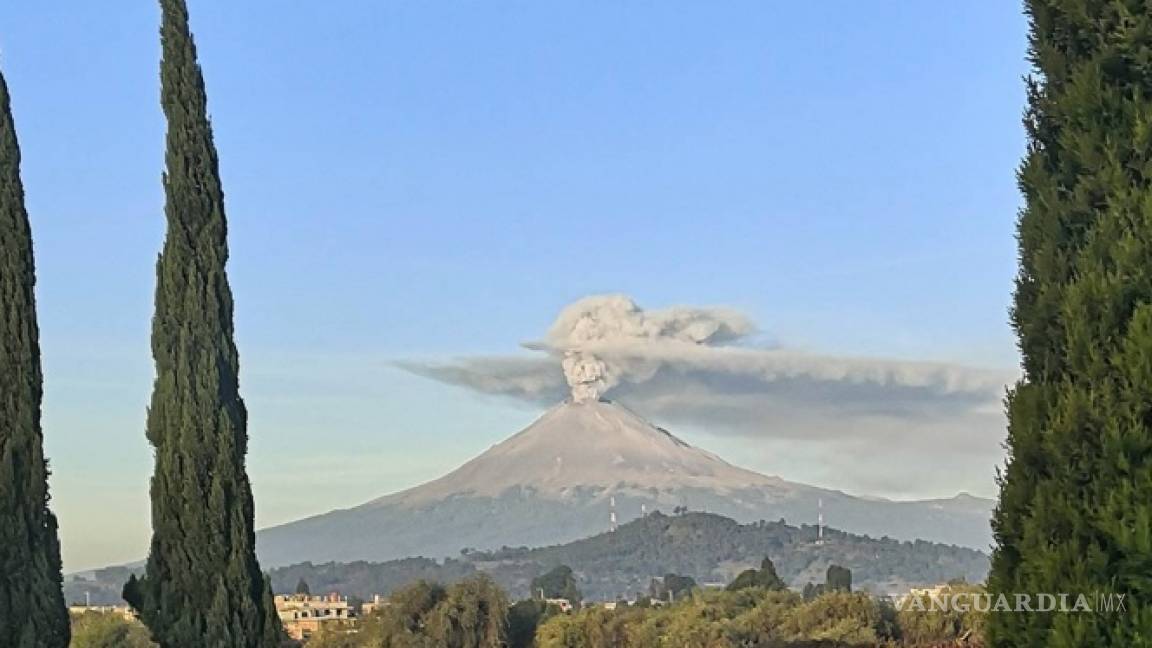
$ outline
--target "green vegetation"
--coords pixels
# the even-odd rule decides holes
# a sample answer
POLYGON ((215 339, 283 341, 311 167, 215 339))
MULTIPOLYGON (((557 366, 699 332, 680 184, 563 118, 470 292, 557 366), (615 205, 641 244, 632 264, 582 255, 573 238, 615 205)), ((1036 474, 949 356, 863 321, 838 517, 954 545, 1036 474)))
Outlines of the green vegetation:
POLYGON ((143 573, 142 568, 133 568, 121 566, 100 569, 86 575, 75 574, 64 577, 64 599, 69 604, 81 604, 89 602, 93 605, 122 605, 124 601, 122 595, 124 585, 134 573, 139 577, 143 573))
POLYGON ((435 610, 447 597, 447 590, 439 584, 420 581, 393 594, 390 600, 390 606, 378 613, 376 617, 367 621, 362 631, 365 636, 378 635, 381 639, 389 637, 392 644, 402 647, 406 643, 420 643, 416 640, 425 638, 431 615, 435 610))
POLYGON ((137 621, 130 621, 115 613, 88 612, 72 616, 72 637, 71 648, 154 648, 155 644, 151 642, 147 629, 137 621))
POLYGON ((355 630, 340 629, 324 632, 308 642, 308 648, 498 648, 504 647, 509 622, 508 601, 504 593, 487 576, 479 575, 446 588, 438 585, 420 581, 396 592, 390 599, 390 604, 365 618, 355 630))
MULTIPOLYGON (((351 597, 369 599, 376 594, 386 595, 418 580, 451 584, 484 572, 518 600, 538 596, 531 581, 560 565, 570 566, 582 599, 611 600, 649 592, 652 577, 671 573, 689 577, 702 584, 730 582, 743 572, 764 570, 762 556, 771 555, 772 570, 782 582, 798 588, 809 582, 824 583, 829 566, 839 565, 851 570, 855 588, 873 591, 895 591, 962 578, 970 582, 981 582, 987 574, 987 556, 971 549, 924 542, 902 542, 886 538, 880 540, 825 529, 830 541, 821 546, 814 545, 815 527, 792 527, 782 523, 739 524, 716 514, 690 513, 674 517, 655 513, 621 526, 617 531, 562 545, 538 549, 508 548, 491 552, 468 552, 459 558, 440 561, 420 557, 377 563, 361 561, 349 563, 302 563, 272 570, 270 575, 275 592, 294 592, 303 578, 315 593, 338 592, 351 597)), ((72 579, 65 583, 69 601, 83 601, 87 593, 95 604, 119 603, 118 591, 133 569, 118 567, 97 571, 90 579, 72 579)))
POLYGON ((535 549, 513 548, 490 552, 470 552, 465 558, 486 571, 518 597, 529 595, 522 584, 525 573, 558 565, 569 565, 579 577, 579 586, 586 598, 610 600, 623 593, 646 592, 652 576, 671 573, 690 576, 700 583, 728 582, 760 562, 748 560, 750 556, 769 556, 780 579, 797 586, 808 581, 823 580, 828 567, 834 564, 851 569, 857 583, 875 589, 904 589, 907 585, 940 583, 959 577, 976 583, 986 578, 987 556, 974 550, 925 542, 903 542, 891 539, 876 539, 826 529, 826 544, 816 545, 814 527, 793 527, 781 522, 741 524, 719 515, 691 512, 673 516, 654 513, 621 526, 616 531, 562 545, 535 549))
MULTIPOLYGON (((1121 0, 1066 2, 1027 0, 1033 77, 1028 81, 1028 107, 1025 122, 1030 145, 1018 175, 1024 203, 1018 226, 1020 264, 1012 316, 1022 354, 1024 376, 1009 395, 1009 462, 1001 478, 1001 497, 993 525, 997 544, 989 584, 992 593, 1121 593, 1130 601, 1152 601, 1152 379, 1152 127, 1152 78, 1150 74, 1152 15, 1145 6, 1121 0)), ((1146 644, 1152 636, 1152 606, 1142 605, 1119 614, 997 614, 990 619, 987 638, 996 646, 1130 646, 1146 644)))
MULTIPOLYGON (((447 588, 422 580, 397 590, 385 605, 360 621, 358 627, 334 625, 305 643, 307 648, 398 648, 506 646, 510 648, 647 648, 655 646, 698 648, 908 647, 981 646, 986 614, 976 600, 985 590, 961 581, 901 600, 902 605, 844 588, 852 575, 839 565, 828 569, 829 580, 810 599, 789 591, 771 579, 771 561, 752 572, 772 586, 747 585, 701 589, 690 579, 671 574, 653 581, 653 587, 679 588, 675 597, 643 596, 630 606, 626 600, 610 605, 594 603, 567 613, 534 597, 508 606, 508 599, 491 579, 482 573, 447 588)), ((549 573, 563 587, 568 568, 561 566, 549 573)))
POLYGON ((846 568, 838 565, 830 565, 827 570, 825 583, 826 587, 829 592, 850 592, 852 589, 852 571, 846 568))
POLYGON ((697 583, 692 577, 669 573, 660 578, 652 579, 648 593, 650 598, 662 601, 673 601, 688 595, 697 587, 697 583))
POLYGON ((578 588, 576 579, 571 568, 565 565, 560 565, 546 573, 533 579, 531 583, 531 590, 533 595, 546 599, 567 599, 571 604, 578 606, 582 600, 581 593, 578 588))
POLYGON ((44 456, 41 423, 42 375, 34 292, 35 276, 32 239, 20 171, 21 156, 13 122, 7 82, 0 73, 0 645, 12 648, 62 648, 69 643, 69 620, 63 597, 60 551, 56 518, 49 509, 48 464, 44 456))
POLYGON ((756 588, 698 591, 678 603, 657 607, 587 608, 575 614, 554 616, 538 627, 536 645, 540 648, 646 648, 656 646, 693 648, 782 647, 919 646, 977 646, 971 631, 982 623, 982 613, 896 612, 892 605, 861 593, 829 592, 806 602, 794 592, 756 588))
POLYGON ((311 589, 319 593, 335 592, 367 599, 376 594, 389 594, 411 583, 422 580, 431 582, 454 583, 478 574, 473 564, 451 559, 440 562, 425 558, 409 558, 383 563, 373 563, 361 561, 349 563, 327 563, 315 564, 308 562, 271 570, 270 574, 274 592, 293 592, 300 580, 305 580, 311 589))
POLYGON ((802 596, 805 601, 810 601, 828 592, 850 592, 852 588, 852 574, 850 570, 838 565, 830 565, 826 573, 824 583, 820 584, 807 583, 802 590, 802 596))
MULTIPOLYGON (((948 609, 925 612, 920 610, 933 610, 931 596, 924 594, 917 595, 918 603, 905 602, 902 610, 896 613, 896 622, 905 645, 918 646, 962 645, 966 642, 976 642, 982 637, 988 616, 986 613, 948 609)), ((961 582, 956 582, 940 592, 939 596, 966 595, 976 596, 985 593, 982 587, 961 582)))
MULTIPOLYGON (((758 564, 747 557, 772 555, 771 570, 781 582, 799 587, 809 581, 824 582, 829 566, 838 565, 850 569, 856 587, 876 591, 894 591, 961 578, 971 582, 983 581, 987 572, 987 556, 975 550, 920 541, 912 542, 869 538, 826 529, 827 544, 814 545, 815 527, 792 527, 782 523, 741 524, 716 514, 688 513, 673 517, 655 513, 622 526, 617 531, 562 545, 537 549, 507 548, 490 552, 472 551, 441 563, 423 557, 380 563, 303 563, 273 570, 271 576, 276 592, 292 592, 302 577, 317 591, 338 591, 347 595, 368 598, 375 594, 387 594, 418 579, 448 583, 457 582, 483 571, 518 599, 539 596, 531 581, 560 565, 570 566, 583 599, 608 600, 649 591, 653 576, 675 574, 693 578, 698 583, 729 582, 758 564)), ((90 589, 99 590, 99 582, 82 584, 90 589)), ((68 589, 80 593, 79 584, 68 589)), ((767 572, 765 584, 773 580, 767 572)))
POLYGON ((533 599, 519 601, 511 606, 508 613, 506 638, 509 648, 531 648, 534 644, 536 633, 540 624, 561 612, 554 606, 550 606, 542 601, 533 599))
POLYGON ((504 592, 487 576, 481 575, 451 586, 447 591, 447 596, 431 613, 427 629, 428 635, 436 641, 436 645, 447 648, 499 648, 504 645, 505 627, 508 605, 504 592))
MULTIPOLYGON (((939 590, 905 599, 899 609, 890 601, 840 589, 845 574, 840 569, 830 570, 833 587, 807 601, 797 593, 776 587, 749 586, 684 590, 670 603, 639 598, 634 606, 622 601, 611 607, 597 603, 566 613, 537 599, 522 600, 508 607, 507 600, 491 580, 481 574, 448 588, 421 580, 397 591, 386 605, 361 621, 358 629, 336 626, 307 641, 307 648, 398 648, 507 646, 511 648, 706 648, 903 647, 980 646, 986 613, 972 603, 984 589, 958 581, 939 590), (932 601, 948 599, 956 594, 970 596, 952 609, 940 610, 932 601)), ((691 582, 672 575, 664 577, 665 586, 678 587, 691 582)))
MULTIPOLYGON (((987 556, 975 550, 920 541, 912 542, 869 538, 826 529, 826 544, 815 545, 815 527, 792 527, 780 522, 741 524, 719 515, 694 512, 671 516, 654 513, 621 526, 616 531, 562 545, 536 549, 508 548, 490 552, 470 551, 459 558, 438 562, 423 557, 378 563, 303 563, 271 571, 275 591, 291 592, 302 577, 317 591, 335 591, 364 598, 387 593, 418 579, 454 583, 483 571, 518 599, 539 596, 531 581, 560 565, 570 566, 583 599, 608 600, 649 591, 653 576, 675 574, 690 577, 699 583, 731 582, 742 572, 766 567, 762 562, 750 560, 750 556, 771 556, 771 570, 781 582, 799 587, 805 582, 824 582, 829 566, 840 565, 851 571, 855 587, 875 591, 900 591, 912 586, 940 583, 959 578, 978 583, 987 576, 987 556)), ((774 580, 767 572, 765 584, 774 580)))
POLYGON ((164 648, 227 648, 279 646, 282 634, 269 586, 256 561, 251 489, 243 462, 247 451, 247 413, 238 388, 238 357, 233 337, 233 302, 225 267, 228 255, 224 202, 203 82, 183 0, 162 0, 162 102, 168 125, 165 177, 167 233, 158 264, 152 344, 157 373, 147 423, 147 437, 155 448, 155 469, 151 486, 153 536, 144 579, 130 578, 123 594, 164 648))
POLYGON ((727 591, 734 591, 756 587, 768 590, 786 590, 786 585, 777 573, 775 567, 770 558, 764 557, 760 569, 749 569, 742 572, 727 586, 727 591))

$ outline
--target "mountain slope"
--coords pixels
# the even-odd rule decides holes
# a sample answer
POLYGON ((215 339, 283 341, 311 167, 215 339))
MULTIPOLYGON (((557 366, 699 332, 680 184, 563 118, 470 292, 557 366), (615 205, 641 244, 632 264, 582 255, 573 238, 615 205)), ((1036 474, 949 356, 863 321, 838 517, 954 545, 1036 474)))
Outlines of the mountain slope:
POLYGON ((691 446, 663 429, 654 426, 617 402, 592 401, 578 403, 564 403, 549 410, 529 427, 492 448, 444 477, 414 488, 370 502, 367 507, 396 504, 413 505, 457 495, 499 497, 510 489, 530 488, 539 496, 562 497, 575 488, 637 489, 704 488, 724 493, 753 486, 780 487, 787 485, 784 481, 730 465, 715 455, 691 446))
MULTIPOLYGON (((491 552, 471 552, 441 561, 424 558, 408 558, 379 562, 306 562, 272 569, 270 574, 275 592, 292 592, 302 578, 314 592, 337 592, 369 599, 373 594, 387 594, 418 579, 451 584, 483 570, 516 598, 528 597, 531 579, 562 563, 574 569, 582 593, 591 600, 608 600, 646 590, 651 578, 673 573, 691 576, 703 585, 730 582, 742 569, 757 567, 764 556, 770 557, 784 581, 798 589, 808 582, 822 582, 828 565, 837 564, 852 569, 854 586, 884 593, 905 593, 909 587, 935 584, 959 577, 975 583, 984 579, 988 569, 988 555, 971 549, 926 542, 902 542, 890 539, 875 539, 826 528, 823 545, 816 542, 817 528, 810 526, 797 527, 776 522, 742 524, 712 513, 690 513, 670 516, 654 512, 617 528, 566 544, 534 548, 508 548, 491 552)), ((106 569, 67 577, 66 588, 69 601, 81 601, 90 596, 94 605, 119 603, 120 589, 130 573, 139 572, 141 566, 106 569)))
POLYGON ((645 588, 650 578, 670 573, 693 576, 700 583, 720 584, 730 582, 742 570, 755 567, 764 556, 771 557, 780 576, 792 587, 798 589, 808 582, 822 582, 828 567, 834 563, 852 569, 855 584, 880 592, 901 592, 911 585, 935 584, 959 577, 977 583, 986 577, 989 557, 980 551, 935 543, 880 540, 827 528, 823 542, 817 543, 816 527, 797 527, 777 522, 744 524, 716 514, 698 513, 670 516, 655 513, 622 526, 617 530, 558 546, 468 554, 467 559, 481 569, 503 575, 502 584, 515 593, 525 593, 529 580, 513 579, 509 575, 530 565, 543 571, 560 564, 575 569, 582 589, 596 598, 608 599, 645 588))
POLYGON ((612 600, 646 590, 651 579, 670 573, 692 576, 701 584, 729 583, 741 570, 758 566, 763 556, 770 556, 782 578, 793 588, 799 589, 809 582, 822 582, 829 565, 836 564, 851 568, 856 587, 884 593, 905 593, 909 587, 934 584, 961 577, 975 583, 984 579, 988 569, 988 556, 975 550, 931 543, 879 540, 828 529, 825 544, 815 544, 816 528, 772 523, 743 525, 716 514, 694 513, 672 516, 655 513, 621 526, 618 530, 561 545, 531 549, 524 548, 472 553, 440 563, 427 559, 408 559, 378 563, 304 563, 272 570, 271 577, 276 591, 290 591, 302 578, 317 591, 337 591, 363 597, 387 593, 418 578, 450 583, 484 570, 515 597, 528 597, 532 578, 560 564, 572 567, 584 596, 594 600, 612 600))
POLYGON ((794 524, 815 522, 820 504, 828 524, 853 532, 904 539, 922 539, 980 548, 989 546, 992 502, 964 495, 952 499, 909 502, 868 499, 795 483, 736 467, 708 452, 695 448, 618 404, 602 400, 557 405, 525 429, 441 478, 349 509, 339 510, 261 531, 257 537, 261 563, 270 566, 306 561, 388 560, 418 555, 437 557, 456 555, 464 548, 491 549, 506 546, 539 546, 565 542, 607 530, 613 509, 621 523, 640 517, 644 511, 669 510, 679 506, 718 513, 742 522, 783 519, 794 524))

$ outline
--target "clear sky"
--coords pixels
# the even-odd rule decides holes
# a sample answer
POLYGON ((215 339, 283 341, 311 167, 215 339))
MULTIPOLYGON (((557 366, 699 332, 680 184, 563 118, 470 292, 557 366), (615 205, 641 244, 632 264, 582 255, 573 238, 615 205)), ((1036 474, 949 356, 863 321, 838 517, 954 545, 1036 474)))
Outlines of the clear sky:
MULTIPOLYGON (((251 413, 251 468, 261 526, 349 505, 437 476, 533 420, 540 408, 472 393, 396 369, 391 361, 515 353, 519 342, 541 336, 564 305, 589 294, 621 291, 647 306, 719 304, 743 311, 773 340, 822 353, 951 362, 1012 371, 1018 360, 1006 316, 1015 261, 1016 165, 1021 155, 1025 24, 1015 2, 478 2, 189 0, 219 147, 230 226, 243 390, 251 413)), ((68 570, 142 558, 147 546, 150 454, 143 430, 152 372, 148 342, 155 260, 163 238, 163 119, 158 103, 158 8, 153 2, 49 3, 17 0, 0 4, 0 60, 12 93, 37 252, 39 308, 46 377, 45 430, 68 570)), ((792 453, 749 436, 726 436, 700 428, 682 435, 753 469, 845 490, 897 497, 993 493, 991 470, 948 482, 895 485, 835 469, 800 443, 792 453)))

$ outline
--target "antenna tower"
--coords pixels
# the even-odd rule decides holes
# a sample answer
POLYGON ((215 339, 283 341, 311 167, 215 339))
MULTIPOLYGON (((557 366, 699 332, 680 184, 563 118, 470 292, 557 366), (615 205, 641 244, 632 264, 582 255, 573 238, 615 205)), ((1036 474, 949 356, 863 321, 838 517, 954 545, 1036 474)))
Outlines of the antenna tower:
POLYGON ((823 531, 824 527, 823 505, 822 498, 818 498, 817 536, 816 545, 823 545, 824 543, 823 531))

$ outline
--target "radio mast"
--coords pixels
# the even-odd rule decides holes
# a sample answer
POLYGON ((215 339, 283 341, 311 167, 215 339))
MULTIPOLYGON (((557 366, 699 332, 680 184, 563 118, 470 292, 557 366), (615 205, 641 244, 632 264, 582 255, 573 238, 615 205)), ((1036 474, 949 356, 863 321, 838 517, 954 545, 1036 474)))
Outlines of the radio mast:
POLYGON ((821 546, 824 544, 823 532, 824 522, 823 507, 822 498, 818 498, 817 534, 816 545, 821 546))

